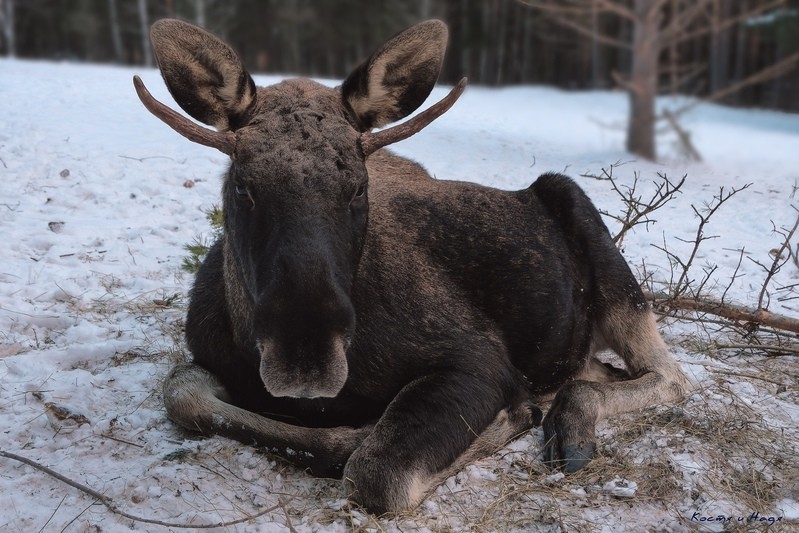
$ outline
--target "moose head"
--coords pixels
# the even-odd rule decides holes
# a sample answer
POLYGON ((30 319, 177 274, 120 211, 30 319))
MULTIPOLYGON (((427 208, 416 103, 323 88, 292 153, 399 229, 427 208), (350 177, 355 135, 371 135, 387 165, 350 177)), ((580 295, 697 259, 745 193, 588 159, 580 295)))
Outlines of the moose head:
POLYGON ((136 91, 148 110, 189 140, 218 149, 232 160, 223 185, 225 283, 228 306, 237 313, 236 343, 260 358, 260 376, 269 394, 299 398, 336 397, 348 379, 347 350, 357 321, 350 293, 366 236, 369 209, 366 158, 382 147, 410 137, 449 109, 465 88, 464 78, 445 99, 405 122, 375 133, 371 131, 408 116, 427 99, 438 77, 447 41, 446 25, 436 20, 418 24, 391 39, 355 70, 335 90, 309 80, 291 80, 259 89, 235 52, 225 43, 198 27, 175 20, 162 20, 154 24, 150 35, 159 66, 169 91, 183 111, 217 131, 199 125, 154 99, 137 76, 133 78, 136 91))

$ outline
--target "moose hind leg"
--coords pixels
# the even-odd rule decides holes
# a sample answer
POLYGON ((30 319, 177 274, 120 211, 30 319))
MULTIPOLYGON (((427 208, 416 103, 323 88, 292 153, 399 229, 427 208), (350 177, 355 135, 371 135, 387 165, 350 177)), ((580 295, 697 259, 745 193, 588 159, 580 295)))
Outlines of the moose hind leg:
POLYGON ((595 448, 595 425, 598 420, 611 415, 681 399, 687 387, 687 381, 676 361, 672 358, 656 327, 654 317, 635 277, 613 242, 600 214, 582 190, 572 181, 562 175, 544 174, 531 187, 566 235, 574 256, 583 258, 590 273, 591 316, 594 320, 594 346, 606 344, 623 359, 631 379, 614 381, 624 373, 604 372, 593 362, 559 390, 544 421, 544 459, 571 471, 579 469, 593 456, 595 448), (600 383, 579 378, 602 376, 600 383))
POLYGON ((579 379, 569 382, 559 390, 544 421, 544 461, 554 466, 563 467, 566 472, 573 472, 583 467, 593 456, 596 450, 595 424, 604 417, 660 404, 677 402, 682 399, 689 383, 657 331, 654 314, 644 305, 616 305, 600 319, 600 331, 609 344, 623 359, 631 376, 629 380, 596 382, 579 379))

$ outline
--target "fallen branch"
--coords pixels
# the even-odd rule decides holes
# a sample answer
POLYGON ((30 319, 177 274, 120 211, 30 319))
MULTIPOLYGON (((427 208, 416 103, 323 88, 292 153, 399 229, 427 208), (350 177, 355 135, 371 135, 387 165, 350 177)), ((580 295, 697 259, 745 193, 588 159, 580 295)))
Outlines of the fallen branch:
POLYGON ((771 312, 765 309, 754 309, 749 307, 723 302, 709 298, 696 298, 685 296, 679 296, 673 297, 664 293, 654 294, 644 289, 644 294, 656 309, 676 309, 711 314, 731 320, 765 325, 779 330, 788 331, 799 334, 799 319, 771 312))
POLYGON ((132 515, 122 510, 108 497, 49 468, 37 462, 10 452, 0 450, 0 456, 20 462, 32 467, 73 487, 96 499, 112 512, 125 518, 138 522, 158 525, 170 528, 193 529, 202 529, 223 528, 250 521, 254 519, 283 507, 282 503, 263 510, 255 514, 231 521, 212 524, 185 524, 168 522, 132 515))

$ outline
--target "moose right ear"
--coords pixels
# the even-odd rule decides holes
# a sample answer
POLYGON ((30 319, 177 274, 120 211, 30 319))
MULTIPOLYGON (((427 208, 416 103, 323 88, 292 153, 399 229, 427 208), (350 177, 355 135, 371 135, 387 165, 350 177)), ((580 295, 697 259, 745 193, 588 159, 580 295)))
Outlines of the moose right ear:
POLYGON ((430 94, 439 76, 447 44, 448 32, 445 24, 437 20, 430 20, 418 24, 398 34, 387 42, 351 73, 342 85, 342 96, 353 112, 358 121, 362 131, 384 126, 407 116, 419 107, 430 94))
POLYGON ((254 82, 236 53, 224 42, 199 27, 175 19, 164 19, 153 23, 151 30, 151 41, 162 75, 171 94, 181 108, 194 118, 219 130, 236 129, 244 125, 256 101, 256 88, 254 82))

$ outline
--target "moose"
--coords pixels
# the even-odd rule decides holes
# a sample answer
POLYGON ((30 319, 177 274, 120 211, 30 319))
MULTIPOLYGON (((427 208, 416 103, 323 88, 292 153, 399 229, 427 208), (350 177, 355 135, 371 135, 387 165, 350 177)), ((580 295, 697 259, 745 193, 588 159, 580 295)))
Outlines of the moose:
POLYGON ((419 23, 391 38, 334 89, 307 79, 292 79, 259 89, 233 49, 204 29, 168 18, 152 25, 151 39, 162 77, 178 105, 207 129, 153 98, 137 75, 133 85, 146 108, 184 137, 227 154, 231 162, 222 184, 224 232, 210 249, 195 277, 186 319, 186 338, 193 362, 177 364, 165 378, 163 392, 167 417, 184 428, 256 445, 320 476, 341 477, 349 499, 376 514, 415 508, 431 490, 464 465, 484 456, 542 422, 544 461, 572 473, 590 461, 596 450, 595 423, 607 416, 681 399, 689 384, 657 330, 653 312, 589 197, 568 177, 548 172, 523 191, 503 191, 472 183, 434 179, 420 165, 382 148, 412 136, 448 110, 464 90, 464 79, 440 102, 400 124, 385 127, 410 115, 427 99, 438 79, 447 42, 447 25, 436 20, 419 23), (609 347, 621 357, 625 369, 601 362, 595 354, 609 347), (545 419, 536 405, 552 400, 545 419))

